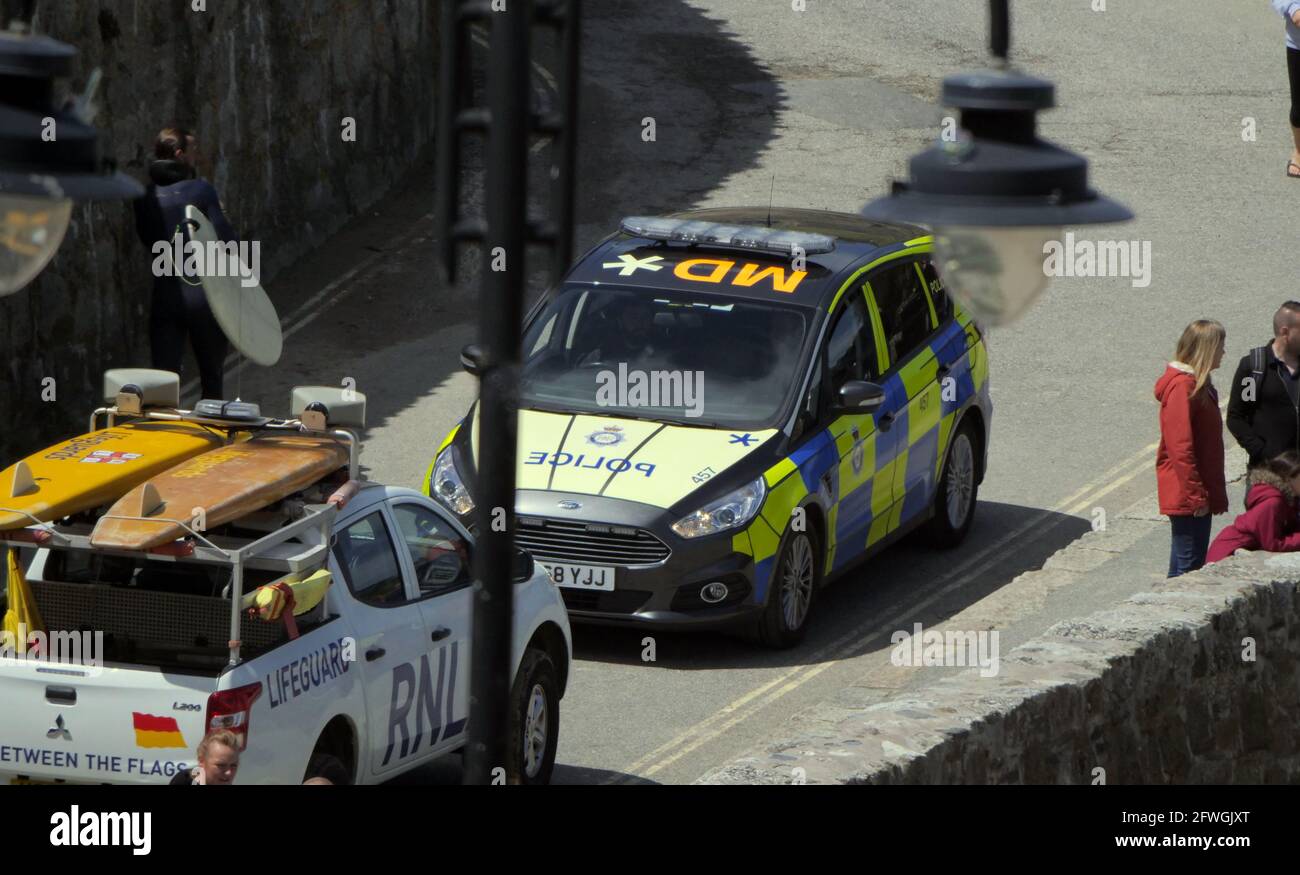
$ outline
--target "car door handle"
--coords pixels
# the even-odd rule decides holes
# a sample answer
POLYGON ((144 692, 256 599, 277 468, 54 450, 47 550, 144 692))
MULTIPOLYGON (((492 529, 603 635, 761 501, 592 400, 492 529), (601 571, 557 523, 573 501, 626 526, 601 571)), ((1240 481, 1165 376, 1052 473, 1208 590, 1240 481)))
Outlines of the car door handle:
POLYGON ((937 376, 940 378, 946 377, 951 371, 951 365, 947 364, 940 364, 937 369, 937 376))
POLYGON ((431 631, 431 641, 436 642, 441 641, 450 636, 451 630, 445 627, 439 627, 431 631))
POLYGON ((372 662, 382 658, 386 653, 386 649, 379 647, 368 649, 365 655, 367 660, 372 662))
POLYGON ((895 418, 895 414, 891 412, 888 412, 880 416, 879 423, 879 427, 883 430, 888 430, 895 418))

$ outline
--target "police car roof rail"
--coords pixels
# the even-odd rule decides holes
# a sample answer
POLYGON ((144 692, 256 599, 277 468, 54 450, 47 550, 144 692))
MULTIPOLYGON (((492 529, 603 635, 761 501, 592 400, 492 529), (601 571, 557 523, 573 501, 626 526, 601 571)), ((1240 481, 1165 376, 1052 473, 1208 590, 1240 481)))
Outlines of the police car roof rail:
POLYGON ((837 241, 835 237, 823 234, 768 227, 718 223, 699 220, 658 217, 633 216, 622 219, 621 229, 629 235, 667 242, 679 242, 703 246, 775 253, 792 257, 798 254, 810 255, 833 252, 837 241))

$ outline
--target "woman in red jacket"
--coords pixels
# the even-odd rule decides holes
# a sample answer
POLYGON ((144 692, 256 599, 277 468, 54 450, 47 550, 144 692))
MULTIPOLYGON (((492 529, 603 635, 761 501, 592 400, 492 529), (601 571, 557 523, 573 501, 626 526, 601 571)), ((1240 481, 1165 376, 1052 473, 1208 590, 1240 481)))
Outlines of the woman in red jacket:
POLYGON ((1237 549, 1283 552, 1300 550, 1300 519, 1297 514, 1296 499, 1300 492, 1300 453, 1289 450, 1250 471, 1245 502, 1247 510, 1217 536, 1209 550, 1206 563, 1216 562, 1231 555, 1237 549))
POLYGON ((1221 323, 1200 319, 1186 327, 1178 344, 1175 357, 1155 386, 1155 396, 1160 403, 1160 441, 1156 459, 1156 467, 1160 512, 1170 517, 1173 532, 1168 577, 1174 577, 1204 566, 1210 538, 1211 515, 1228 511, 1224 466, 1223 422, 1216 392, 1209 376, 1219 366, 1224 354, 1226 333, 1221 323))

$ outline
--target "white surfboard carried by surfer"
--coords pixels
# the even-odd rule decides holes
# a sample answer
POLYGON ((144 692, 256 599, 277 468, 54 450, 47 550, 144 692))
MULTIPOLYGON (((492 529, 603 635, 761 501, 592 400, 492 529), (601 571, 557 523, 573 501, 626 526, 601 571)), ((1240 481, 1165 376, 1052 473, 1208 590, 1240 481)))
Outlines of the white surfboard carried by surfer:
POLYGON ((189 204, 185 210, 191 241, 206 253, 215 253, 217 257, 206 257, 198 261, 203 265, 199 274, 207 300, 216 320, 233 346, 254 363, 268 367, 277 363, 282 355, 283 337, 279 317, 270 299, 256 279, 250 284, 245 285, 245 278, 251 275, 239 256, 237 248, 222 243, 211 224, 201 211, 189 204))

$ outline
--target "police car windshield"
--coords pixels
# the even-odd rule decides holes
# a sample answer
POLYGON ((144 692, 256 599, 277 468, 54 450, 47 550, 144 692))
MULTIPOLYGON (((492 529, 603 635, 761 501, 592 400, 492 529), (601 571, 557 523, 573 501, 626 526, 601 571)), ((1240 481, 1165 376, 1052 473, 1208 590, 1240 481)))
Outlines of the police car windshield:
POLYGON ((523 340, 524 364, 521 386, 521 406, 560 411, 594 413, 713 427, 757 427, 774 425, 794 382, 811 314, 801 308, 758 301, 685 293, 583 286, 567 288, 555 297, 530 325, 523 340))

